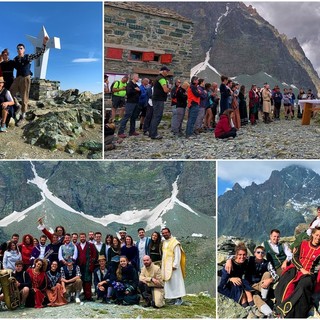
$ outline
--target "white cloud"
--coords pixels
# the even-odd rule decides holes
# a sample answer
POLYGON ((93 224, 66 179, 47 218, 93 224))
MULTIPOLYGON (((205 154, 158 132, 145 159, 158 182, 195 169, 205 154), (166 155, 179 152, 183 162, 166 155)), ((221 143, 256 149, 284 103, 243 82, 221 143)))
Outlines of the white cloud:
POLYGON ((278 161, 271 160, 267 161, 251 160, 244 161, 240 160, 234 161, 225 161, 218 161, 217 171, 219 179, 227 181, 233 185, 238 182, 242 187, 250 186, 253 182, 260 184, 266 181, 270 176, 272 171, 276 170, 280 170, 290 165, 295 164, 303 166, 313 170, 320 175, 320 161, 316 160, 294 161, 286 160, 288 161, 276 160, 278 161))
POLYGON ((100 60, 96 58, 76 58, 78 59, 73 59, 72 62, 75 63, 87 63, 96 62, 100 60))

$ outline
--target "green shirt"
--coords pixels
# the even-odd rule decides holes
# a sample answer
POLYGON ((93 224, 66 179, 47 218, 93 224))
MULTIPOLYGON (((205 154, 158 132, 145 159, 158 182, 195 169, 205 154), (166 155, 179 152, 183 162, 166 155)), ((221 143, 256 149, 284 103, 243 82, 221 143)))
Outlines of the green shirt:
MULTIPOLYGON (((126 88, 127 84, 128 83, 124 83, 120 80, 121 81, 116 81, 113 87, 115 89, 126 88)), ((114 96, 125 97, 126 95, 126 90, 121 90, 123 91, 118 91, 113 93, 114 96)))

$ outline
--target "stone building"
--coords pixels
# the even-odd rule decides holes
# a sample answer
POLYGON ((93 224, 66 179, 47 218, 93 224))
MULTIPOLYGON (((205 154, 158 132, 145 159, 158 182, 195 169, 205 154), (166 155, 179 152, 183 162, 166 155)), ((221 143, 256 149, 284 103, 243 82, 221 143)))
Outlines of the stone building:
POLYGON ((192 49, 193 25, 192 21, 170 10, 157 8, 137 2, 106 2, 104 14, 105 26, 104 42, 105 44, 105 73, 109 75, 110 84, 116 79, 121 78, 121 75, 135 72, 140 74, 140 78, 147 77, 153 80, 159 73, 159 69, 165 64, 170 70, 171 83, 177 76, 183 80, 189 80, 190 76, 192 49))

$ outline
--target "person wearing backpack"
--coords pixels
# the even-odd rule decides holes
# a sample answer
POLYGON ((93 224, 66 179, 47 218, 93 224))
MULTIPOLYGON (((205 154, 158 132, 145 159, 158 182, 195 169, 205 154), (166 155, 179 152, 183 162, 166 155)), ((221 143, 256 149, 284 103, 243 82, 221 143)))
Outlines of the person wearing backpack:
POLYGON ((136 73, 134 73, 131 78, 131 80, 128 84, 126 88, 127 100, 125 107, 125 114, 122 120, 121 120, 119 129, 118 133, 118 137, 121 138, 126 138, 127 136, 124 132, 128 121, 130 118, 130 123, 129 136, 136 136, 140 134, 136 132, 135 127, 135 123, 137 111, 136 111, 138 107, 140 94, 141 94, 141 91, 137 83, 139 80, 139 75, 136 73))
POLYGON ((272 94, 272 96, 274 103, 274 119, 276 120, 280 120, 280 113, 281 105, 283 97, 281 91, 280 93, 280 89, 278 85, 276 85, 272 94))
POLYGON ((117 110, 118 109, 120 110, 119 115, 120 119, 123 118, 124 112, 125 102, 126 90, 127 82, 129 78, 128 75, 124 75, 121 80, 118 80, 112 83, 110 87, 110 90, 112 94, 112 110, 111 119, 114 120, 116 116, 117 110))
POLYGON ((154 84, 154 88, 152 97, 153 111, 149 129, 149 137, 152 139, 158 139, 156 140, 162 139, 162 136, 158 134, 157 130, 162 118, 163 113, 164 109, 164 104, 167 99, 167 96, 170 91, 166 77, 167 77, 170 70, 167 66, 161 67, 159 76, 155 79, 154 84))
POLYGON ((141 93, 140 94, 139 100, 139 104, 136 117, 137 119, 140 115, 140 125, 139 129, 142 130, 144 123, 144 122, 146 115, 148 99, 148 94, 147 89, 149 85, 149 80, 148 78, 144 78, 141 82, 140 89, 141 93))

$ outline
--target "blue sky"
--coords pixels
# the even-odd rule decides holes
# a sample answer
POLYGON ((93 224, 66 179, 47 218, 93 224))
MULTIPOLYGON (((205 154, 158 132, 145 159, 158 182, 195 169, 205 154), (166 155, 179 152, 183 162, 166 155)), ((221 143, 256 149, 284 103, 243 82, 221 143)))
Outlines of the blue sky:
POLYGON ((320 161, 316 160, 304 160, 300 161, 294 160, 271 160, 267 161, 261 160, 251 160, 241 161, 243 160, 231 161, 225 160, 223 161, 218 161, 217 169, 218 181, 218 196, 223 195, 229 188, 230 190, 237 181, 242 187, 250 186, 254 181, 257 184, 261 184, 269 178, 272 171, 275 170, 280 170, 288 166, 293 164, 297 164, 311 169, 320 175, 320 161))
MULTIPOLYGON (((46 78, 50 80, 59 80, 61 83, 61 89, 64 90, 74 88, 84 91, 88 90, 95 93, 102 92, 103 81, 102 64, 103 66, 102 35, 102 24, 103 20, 102 13, 103 6, 102 2, 1 2, 0 6, 2 14, 1 17, 2 30, 0 39, 0 49, 8 48, 11 60, 17 55, 16 46, 19 42, 25 44, 26 48, 26 53, 34 53, 34 46, 27 40, 26 35, 37 36, 44 25, 49 37, 59 37, 61 44, 61 50, 54 49, 50 49, 49 61, 46 78)), ((33 68, 34 61, 32 64, 32 72, 33 68)))

